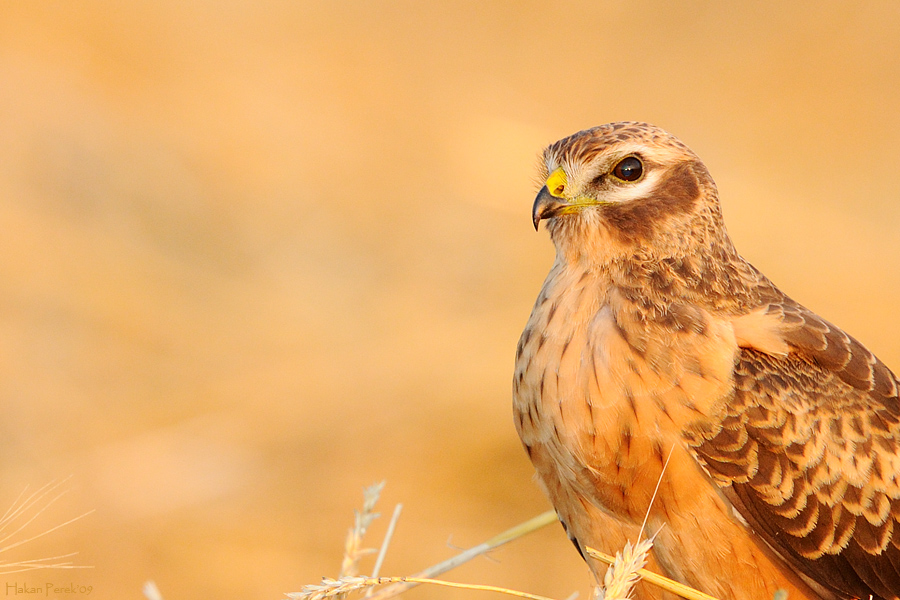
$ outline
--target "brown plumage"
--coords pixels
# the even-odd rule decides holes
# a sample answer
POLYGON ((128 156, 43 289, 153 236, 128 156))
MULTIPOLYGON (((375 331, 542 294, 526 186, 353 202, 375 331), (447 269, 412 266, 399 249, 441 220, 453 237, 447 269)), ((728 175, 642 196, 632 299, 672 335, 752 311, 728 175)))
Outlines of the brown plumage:
MULTIPOLYGON (((724 228, 715 184, 701 160, 680 141, 659 128, 643 123, 615 123, 583 131, 550 145, 543 154, 542 188, 533 207, 535 226, 544 219, 558 253, 518 345, 514 383, 514 410, 517 429, 542 483, 575 545, 614 553, 628 539, 635 540, 645 514, 649 533, 659 531, 650 568, 724 600, 770 600, 777 588, 787 589, 790 599, 898 598, 900 583, 900 405, 896 376, 859 342, 786 296, 736 252, 724 228), (659 480, 658 497, 649 502, 659 480)), ((646 583, 637 592, 641 598, 667 597, 646 583)), ((588 560, 600 580, 606 567, 588 560)))

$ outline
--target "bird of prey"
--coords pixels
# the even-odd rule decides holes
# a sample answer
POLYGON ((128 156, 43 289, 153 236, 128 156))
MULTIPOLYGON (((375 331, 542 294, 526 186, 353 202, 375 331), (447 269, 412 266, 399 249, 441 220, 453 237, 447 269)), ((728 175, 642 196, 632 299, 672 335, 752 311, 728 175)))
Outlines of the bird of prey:
MULTIPOLYGON (((650 568, 723 600, 771 600, 778 589, 787 590, 789 599, 896 599, 900 593, 900 405, 897 377, 860 342, 787 296, 737 253, 725 229, 715 183, 699 157, 672 135, 647 123, 621 122, 584 130, 552 144, 543 153, 540 190, 532 208, 534 225, 544 220, 557 253, 518 345, 513 387, 515 423, 541 483, 577 549, 589 546, 611 554, 636 538, 646 515, 646 531, 657 532, 650 568)), ((668 598, 645 582, 635 591, 640 598, 668 598)), ((606 567, 587 558, 600 581, 606 567)))

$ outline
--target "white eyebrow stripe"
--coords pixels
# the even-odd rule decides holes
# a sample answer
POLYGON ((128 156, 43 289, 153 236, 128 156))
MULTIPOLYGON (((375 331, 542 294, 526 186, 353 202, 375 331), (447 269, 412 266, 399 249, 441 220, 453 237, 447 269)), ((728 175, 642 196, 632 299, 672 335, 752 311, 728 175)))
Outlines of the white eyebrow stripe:
POLYGON ((630 184, 626 183, 621 185, 616 191, 609 194, 605 199, 617 203, 626 202, 651 195, 652 191, 658 186, 662 176, 662 171, 655 168, 652 172, 646 173, 644 177, 641 181, 630 184))

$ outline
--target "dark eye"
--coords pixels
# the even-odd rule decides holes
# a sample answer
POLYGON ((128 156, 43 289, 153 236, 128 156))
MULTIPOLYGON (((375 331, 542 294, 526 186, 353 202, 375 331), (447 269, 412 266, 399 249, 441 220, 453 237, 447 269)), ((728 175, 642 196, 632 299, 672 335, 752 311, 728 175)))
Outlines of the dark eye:
POLYGON ((613 169, 612 174, 616 177, 624 181, 631 182, 638 180, 641 176, 643 172, 643 166, 641 162, 637 157, 629 156, 620 161, 613 169))

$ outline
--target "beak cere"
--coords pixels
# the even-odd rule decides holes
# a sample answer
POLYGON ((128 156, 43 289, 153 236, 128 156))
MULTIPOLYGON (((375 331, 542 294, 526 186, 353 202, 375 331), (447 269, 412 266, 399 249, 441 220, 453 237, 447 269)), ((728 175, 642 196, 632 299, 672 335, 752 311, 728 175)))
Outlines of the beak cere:
POLYGON ((539 222, 543 219, 553 218, 559 214, 562 208, 566 207, 567 203, 552 195, 546 185, 541 188, 538 194, 533 205, 532 216, 535 230, 538 229, 539 222))

